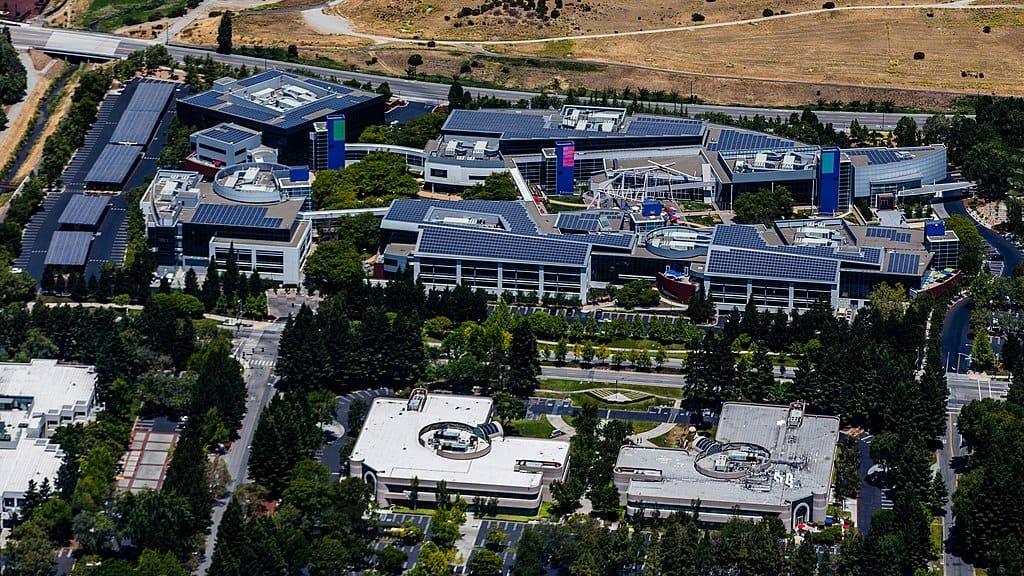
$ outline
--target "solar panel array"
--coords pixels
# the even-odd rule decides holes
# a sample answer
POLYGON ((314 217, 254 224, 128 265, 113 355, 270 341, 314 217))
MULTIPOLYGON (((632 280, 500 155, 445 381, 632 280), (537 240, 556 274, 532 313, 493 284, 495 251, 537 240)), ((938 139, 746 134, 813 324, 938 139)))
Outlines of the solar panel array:
POLYGON ((533 236, 455 227, 433 226, 423 226, 420 231, 416 252, 421 255, 436 255, 479 258, 497 261, 510 260, 577 266, 585 265, 590 248, 588 244, 557 239, 549 236, 533 236))
POLYGON ((591 213, 561 213, 556 217, 555 228, 561 230, 565 230, 581 232, 592 232, 600 230, 600 215, 591 213))
POLYGON ((850 149, 843 149, 842 152, 850 156, 863 156, 867 157, 869 165, 892 163, 911 159, 910 155, 900 154, 904 153, 918 151, 930 151, 931 147, 916 147, 914 148, 904 148, 900 149, 878 148, 850 149))
POLYGON ((58 266, 84 266, 86 261, 93 235, 91 232, 77 231, 54 231, 45 258, 44 264, 58 266))
POLYGON ((439 208, 464 212, 473 212, 501 216, 509 226, 509 231, 524 234, 535 234, 539 233, 537 226, 521 202, 512 201, 464 200, 463 201, 441 200, 398 199, 393 201, 384 219, 394 221, 416 223, 426 222, 428 212, 433 208, 439 208))
POLYGON ((709 150, 721 152, 743 150, 782 150, 794 148, 794 142, 763 134, 750 133, 733 130, 721 130, 716 144, 708 146, 709 150))
POLYGON ((643 116, 635 118, 627 124, 625 133, 632 136, 649 136, 664 135, 668 136, 687 135, 700 135, 704 129, 704 123, 698 120, 643 116))
POLYGON ((769 245, 755 227, 747 225, 717 225, 713 234, 712 245, 728 246, 753 250, 790 254, 868 264, 881 265, 882 261, 882 249, 867 247, 862 247, 854 251, 847 251, 836 247, 814 246, 793 246, 769 245))
POLYGON ((755 277, 790 280, 833 283, 837 281, 839 264, 836 260, 809 258, 789 254, 769 253, 750 250, 736 249, 723 250, 713 249, 709 251, 706 272, 713 274, 722 274, 745 277, 755 277))
POLYGON ((191 224, 203 224, 248 227, 271 228, 279 228, 283 222, 283 218, 270 218, 266 216, 267 207, 221 204, 200 204, 196 209, 191 220, 191 224))
POLYGON ((58 223, 62 225, 83 226, 96 226, 99 222, 111 199, 106 196, 88 196, 81 194, 74 194, 59 217, 58 223))
POLYGON ((886 270, 887 272, 899 274, 911 274, 916 275, 918 271, 920 260, 920 256, 916 254, 907 254, 894 252, 889 255, 889 261, 886 270))
POLYGON ((246 106, 235 104, 229 104, 229 105, 218 108, 219 112, 261 122, 265 122, 278 117, 280 113, 274 112, 267 109, 246 106))
POLYGON ((631 234, 599 233, 591 233, 587 234, 553 235, 557 238, 561 238, 573 241, 584 242, 592 245, 613 248, 618 248, 627 250, 631 250, 635 242, 635 236, 631 234))
POLYGON ((259 132, 254 131, 231 124, 227 123, 222 123, 200 132, 204 136, 224 143, 235 144, 241 142, 255 135, 259 135, 259 132))
POLYGON ((606 132, 575 130, 551 123, 546 115, 526 113, 473 110, 456 110, 451 112, 442 129, 443 133, 461 133, 499 137, 503 139, 602 138, 630 136, 634 137, 647 136, 693 136, 701 134, 704 128, 703 122, 694 120, 650 117, 638 117, 631 120, 623 132, 606 132))
POLYGON ((115 143, 119 142, 136 144, 148 142, 177 85, 176 83, 148 80, 143 80, 138 83, 127 106, 122 114, 114 131, 110 138, 110 142, 115 143))
POLYGON ((85 179, 86 183, 107 184, 115 184, 120 185, 126 178, 143 150, 143 146, 135 145, 129 145, 107 144, 100 153, 89 170, 85 179))
POLYGON ((894 242, 910 243, 912 237, 910 233, 900 231, 896 229, 888 228, 878 228, 872 227, 867 229, 866 234, 867 237, 886 238, 894 242))
POLYGON ((284 76, 286 77, 295 78, 291 75, 277 70, 268 70, 237 81, 237 85, 245 87, 252 86, 260 83, 269 80, 284 76))

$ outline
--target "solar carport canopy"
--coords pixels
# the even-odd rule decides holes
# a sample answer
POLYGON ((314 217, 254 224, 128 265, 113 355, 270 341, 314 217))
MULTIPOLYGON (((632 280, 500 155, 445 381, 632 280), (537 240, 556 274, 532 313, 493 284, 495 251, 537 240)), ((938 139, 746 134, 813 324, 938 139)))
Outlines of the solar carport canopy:
POLYGON ((53 235, 45 259, 44 265, 67 266, 84 266, 86 262, 88 253, 93 236, 92 232, 78 231, 56 231, 53 235))
POLYGON ((97 196, 77 194, 72 197, 59 218, 59 225, 82 226, 97 226, 110 200, 109 196, 97 196))
POLYGON ((107 144, 101 152, 87 174, 85 179, 87 183, 107 184, 115 184, 119 185, 123 183, 137 160, 143 148, 142 146, 130 145, 107 144))
POLYGON ((174 83, 158 81, 141 81, 136 87, 131 99, 123 112, 113 133, 110 138, 109 143, 136 144, 144 144, 148 141, 177 85, 174 83))

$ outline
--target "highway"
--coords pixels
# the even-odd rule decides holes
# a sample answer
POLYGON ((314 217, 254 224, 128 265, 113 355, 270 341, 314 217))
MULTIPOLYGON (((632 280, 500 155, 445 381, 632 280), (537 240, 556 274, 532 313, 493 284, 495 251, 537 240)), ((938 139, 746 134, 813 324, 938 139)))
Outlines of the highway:
MULTIPOLYGON (((246 56, 217 54, 209 50, 189 47, 170 42, 167 46, 169 52, 180 60, 186 56, 201 57, 211 56, 218 61, 232 65, 265 68, 296 69, 342 80, 351 79, 377 84, 386 80, 394 95, 405 99, 439 104, 447 101, 448 85, 394 77, 388 77, 358 72, 343 71, 331 68, 281 62, 246 56)), ((159 42, 152 40, 132 39, 108 34, 60 29, 59 30, 26 26, 11 27, 12 38, 16 48, 44 47, 54 32, 82 36, 83 40, 99 38, 120 41, 115 54, 120 57, 159 42)), ((852 120, 856 119, 861 125, 871 129, 892 129, 903 114, 872 112, 816 111, 819 121, 831 124, 838 129, 847 128, 852 120)), ((725 114, 733 118, 750 117, 759 114, 768 118, 787 118, 795 110, 775 108, 705 105, 685 105, 686 110, 692 115, 708 112, 725 114)), ((476 95, 485 95, 514 102, 519 100, 532 98, 537 93, 513 90, 471 87, 466 90, 476 95)), ((921 127, 931 114, 911 114, 921 127)))

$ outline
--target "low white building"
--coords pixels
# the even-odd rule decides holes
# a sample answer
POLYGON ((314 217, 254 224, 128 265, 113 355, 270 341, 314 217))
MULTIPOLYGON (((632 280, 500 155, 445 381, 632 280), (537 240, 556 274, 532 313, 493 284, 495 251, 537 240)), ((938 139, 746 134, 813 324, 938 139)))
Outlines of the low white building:
POLYGON ((30 479, 39 485, 46 479, 54 483, 63 455, 58 446, 48 440, 57 427, 70 423, 88 421, 94 418, 96 409, 94 368, 87 366, 58 364, 56 360, 35 359, 28 363, 0 363, 0 519, 4 528, 8 528, 29 487, 30 479))
POLYGON ((438 483, 444 482, 450 495, 461 495, 467 502, 497 498, 498 509, 518 513, 535 513, 546 496, 551 482, 566 478, 569 461, 569 443, 565 441, 505 436, 499 423, 491 421, 494 405, 490 397, 431 394, 418 388, 409 399, 393 398, 377 398, 373 402, 350 459, 350 476, 362 478, 373 487, 375 500, 381 507, 396 504, 409 505, 412 500, 428 505, 436 501, 438 483), (414 497, 411 488, 415 480, 419 484, 414 497))

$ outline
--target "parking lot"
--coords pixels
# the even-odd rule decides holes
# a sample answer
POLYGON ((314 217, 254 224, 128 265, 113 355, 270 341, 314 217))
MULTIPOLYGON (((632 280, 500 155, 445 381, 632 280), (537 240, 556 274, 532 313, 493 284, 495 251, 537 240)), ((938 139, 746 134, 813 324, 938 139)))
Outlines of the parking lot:
MULTIPOLYGON (((612 419, 664 423, 689 424, 691 420, 689 411, 668 406, 652 406, 646 411, 634 411, 614 409, 598 409, 598 417, 602 419, 612 419)), ((580 408, 573 406, 571 399, 528 398, 526 419, 538 419, 545 415, 570 416, 574 415, 580 408)))
MULTIPOLYGON (((431 517, 424 515, 385 513, 380 513, 377 519, 378 526, 382 528, 400 527, 410 522, 424 531, 424 542, 430 539, 430 529, 431 517)), ((375 552, 388 547, 394 547, 401 550, 407 554, 407 560, 405 566, 405 571, 411 570, 418 561, 422 543, 413 545, 407 545, 388 539, 378 539, 373 542, 372 547, 375 552)))

